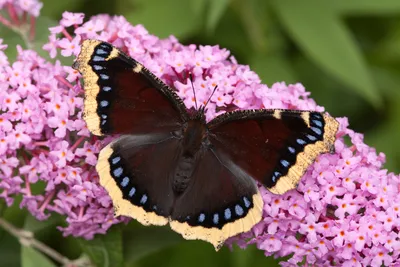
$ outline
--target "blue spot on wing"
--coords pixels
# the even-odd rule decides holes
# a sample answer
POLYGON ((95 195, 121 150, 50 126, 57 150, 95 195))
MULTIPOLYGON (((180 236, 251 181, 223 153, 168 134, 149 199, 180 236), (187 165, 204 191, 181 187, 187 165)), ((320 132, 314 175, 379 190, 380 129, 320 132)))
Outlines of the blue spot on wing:
POLYGON ((308 134, 305 136, 311 141, 316 141, 317 139, 315 136, 308 134))
POLYGON ((235 206, 235 212, 237 215, 238 216, 242 216, 244 213, 244 211, 242 207, 238 204, 236 205, 235 206))
POLYGON ((251 202, 246 198, 248 197, 243 197, 243 200, 246 208, 249 208, 251 204, 251 202))
POLYGON ((318 127, 322 127, 322 122, 319 120, 312 120, 313 123, 318 127))
POLYGON ((109 103, 107 102, 109 101, 103 100, 100 102, 101 107, 107 107, 109 103))
POLYGON ((105 54, 106 54, 110 53, 102 49, 98 48, 96 51, 96 54, 100 55, 105 54))
POLYGON ((94 56, 92 60, 96 62, 99 62, 104 61, 106 60, 102 57, 98 56, 94 56))
POLYGON ((311 130, 318 135, 322 135, 322 130, 316 127, 311 127, 311 130))
POLYGON ((143 194, 142 199, 141 197, 140 203, 144 205, 147 201, 148 198, 146 194, 143 194))
POLYGON ((94 65, 93 68, 98 71, 103 69, 105 67, 103 67, 99 65, 94 65))
POLYGON ((304 140, 299 138, 300 139, 296 139, 296 142, 300 145, 305 145, 306 143, 304 140))
POLYGON ((225 220, 230 220, 231 218, 231 211, 228 207, 226 210, 225 208, 224 215, 225 220))
POLYGON ((281 160, 280 162, 282 165, 283 166, 286 168, 289 167, 290 164, 289 163, 287 160, 281 160))
POLYGON ((110 79, 109 78, 109 76, 105 74, 100 74, 101 79, 106 80, 110 79))
POLYGON ((122 187, 126 187, 128 184, 130 179, 128 178, 130 177, 124 177, 121 183, 121 184, 122 187))
POLYGON ((135 194, 136 190, 136 188, 134 187, 132 187, 129 192, 129 196, 131 197, 135 194))
POLYGON ((117 156, 111 159, 113 160, 111 161, 113 165, 114 163, 114 165, 120 162, 121 158, 122 157, 117 156))
POLYGON ((122 167, 117 167, 119 168, 114 169, 113 173, 114 177, 118 178, 122 175, 123 171, 122 167))
POLYGON ((203 213, 201 213, 198 218, 198 222, 200 223, 204 222, 205 218, 205 214, 203 213))
POLYGON ((219 221, 219 216, 216 212, 213 216, 213 223, 217 225, 219 221))

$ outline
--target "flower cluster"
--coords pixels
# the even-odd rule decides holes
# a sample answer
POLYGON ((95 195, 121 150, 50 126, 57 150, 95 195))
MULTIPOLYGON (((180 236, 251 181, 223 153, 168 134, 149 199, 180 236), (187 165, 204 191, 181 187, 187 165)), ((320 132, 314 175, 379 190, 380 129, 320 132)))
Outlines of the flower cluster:
POLYGON ((255 237, 249 242, 257 244, 258 248, 265 251, 265 255, 279 257, 293 255, 287 262, 282 262, 281 266, 293 266, 305 260, 308 264, 340 266, 393 266, 400 263, 399 255, 400 241, 398 234, 400 227, 400 210, 399 177, 382 169, 385 158, 363 142, 363 136, 347 128, 348 124, 347 118, 339 119, 340 127, 335 145, 336 153, 321 155, 309 169, 301 181, 297 190, 291 191, 281 196, 272 195, 261 188, 265 204, 263 220, 252 231, 252 235, 246 234, 247 237, 255 237), (345 144, 344 139, 349 137, 352 143, 350 147, 345 144))
POLYGON ((38 17, 43 4, 37 0, 0 0, 0 9, 7 9, 9 15, 12 22, 17 24, 15 26, 19 25, 22 21, 20 19, 25 17, 27 13, 28 14, 34 17, 38 17))
MULTIPOLYGON (((69 66, 48 63, 32 51, 19 49, 19 55, 16 62, 9 64, 4 54, 0 51, 0 174, 0 194, 10 205, 15 195, 20 194, 24 197, 20 205, 26 208, 39 219, 45 219, 53 212, 66 215, 68 226, 60 229, 66 234, 90 238, 97 233, 104 233, 113 224, 126 219, 113 218, 111 199, 99 184, 94 167, 100 149, 108 140, 100 141, 90 135, 81 117, 83 91, 78 79, 80 75, 69 66), (34 195, 31 187, 44 184, 40 192, 34 195)), ((390 266, 400 263, 399 254, 400 207, 399 176, 388 173, 382 167, 384 156, 365 144, 362 135, 349 130, 347 119, 342 117, 335 145, 337 153, 321 155, 308 170, 297 189, 280 196, 273 195, 260 186, 265 205, 263 220, 250 232, 230 240, 244 247, 253 243, 267 255, 276 257, 291 256, 282 266, 295 266, 301 262, 318 265, 355 266, 390 266), (345 144, 344 138, 350 138, 351 146, 345 144)), ((215 86, 219 88, 211 99, 206 116, 210 119, 223 112, 236 109, 265 108, 279 108, 324 111, 311 99, 302 84, 287 85, 279 82, 268 88, 248 66, 238 64, 228 51, 217 46, 183 46, 173 36, 163 40, 149 34, 142 25, 133 26, 120 16, 97 15, 84 22, 84 14, 65 12, 59 26, 50 28, 49 42, 43 47, 53 59, 60 54, 65 57, 76 57, 80 50, 81 41, 88 38, 103 40, 111 43, 142 63, 165 82, 174 87, 188 108, 195 106, 192 86, 188 78, 191 72, 198 103, 205 103, 215 86)), ((0 49, 6 48, 0 42, 0 49)))

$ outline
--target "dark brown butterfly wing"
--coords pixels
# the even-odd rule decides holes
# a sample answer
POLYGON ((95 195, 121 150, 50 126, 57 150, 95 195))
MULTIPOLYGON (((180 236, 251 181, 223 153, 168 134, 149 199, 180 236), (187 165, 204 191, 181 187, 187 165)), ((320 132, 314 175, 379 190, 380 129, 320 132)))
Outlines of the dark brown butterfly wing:
POLYGON ((233 164, 267 187, 272 193, 282 194, 291 189, 295 188, 306 170, 320 153, 333 152, 335 137, 338 127, 338 122, 328 115, 317 112, 284 110, 248 110, 246 111, 236 111, 224 114, 211 121, 208 125, 210 133, 210 141, 217 156, 224 155, 222 164, 233 164))
POLYGON ((200 239, 205 240, 213 244, 217 250, 223 244, 225 240, 240 233, 248 231, 257 223, 261 220, 263 204, 262 198, 254 181, 249 175, 240 170, 234 165, 226 161, 227 165, 223 164, 223 155, 217 156, 210 150, 205 147, 203 147, 196 156, 196 164, 188 186, 184 192, 176 199, 171 216, 171 228, 180 233, 187 239, 200 239))
POLYGON ((96 135, 129 133, 134 134, 140 134, 152 132, 165 132, 172 131, 180 127, 182 120, 187 119, 186 107, 180 98, 165 84, 139 63, 108 43, 95 40, 85 40, 82 44, 81 51, 73 67, 82 73, 85 86, 85 120, 90 131, 96 135))
POLYGON ((100 177, 100 184, 106 188, 112 198, 116 215, 124 215, 132 217, 136 219, 143 224, 163 225, 168 223, 168 220, 174 200, 174 194, 172 190, 171 183, 170 169, 174 169, 179 151, 179 141, 168 134, 144 135, 124 135, 104 148, 100 153, 98 163, 96 167, 100 177))

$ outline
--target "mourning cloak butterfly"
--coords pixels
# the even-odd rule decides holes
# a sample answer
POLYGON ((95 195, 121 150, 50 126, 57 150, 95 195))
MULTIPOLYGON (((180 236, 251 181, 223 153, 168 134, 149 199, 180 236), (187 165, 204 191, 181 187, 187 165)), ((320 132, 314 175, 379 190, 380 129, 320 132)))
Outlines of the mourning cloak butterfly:
POLYGON ((251 229, 262 218, 263 202, 255 181, 262 183, 272 193, 281 194, 296 187, 307 168, 320 153, 333 152, 338 122, 327 114, 309 111, 275 110, 241 110, 225 113, 206 123, 203 107, 191 115, 176 93, 142 65, 108 43, 96 40, 84 40, 81 51, 73 66, 82 73, 85 87, 85 120, 90 131, 96 135, 120 134, 118 138, 101 150, 97 166, 101 184, 106 188, 112 198, 116 215, 132 216, 144 225, 164 225, 169 223, 171 228, 187 239, 200 239, 211 242, 218 250, 226 239, 251 229))

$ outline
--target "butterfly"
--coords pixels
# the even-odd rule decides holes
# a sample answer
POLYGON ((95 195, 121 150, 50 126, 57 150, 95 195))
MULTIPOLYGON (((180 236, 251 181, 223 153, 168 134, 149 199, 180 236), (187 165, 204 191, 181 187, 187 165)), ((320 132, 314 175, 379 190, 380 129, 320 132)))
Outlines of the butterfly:
POLYGON ((278 109, 238 110, 222 114, 207 123, 205 117, 205 106, 200 107, 195 113, 188 110, 173 88, 169 87, 141 64, 107 42, 96 40, 85 40, 82 44, 80 53, 73 65, 83 76, 85 94, 84 107, 84 118, 91 133, 98 136, 120 135, 101 150, 96 168, 99 174, 101 184, 108 192, 112 199, 116 216, 123 215, 131 217, 145 225, 169 225, 186 239, 201 239, 209 242, 218 250, 228 238, 249 230, 262 219, 263 201, 256 182, 262 183, 271 193, 280 194, 295 188, 308 167, 320 154, 334 151, 335 135, 338 129, 338 122, 327 114, 311 111, 282 110, 278 109))

